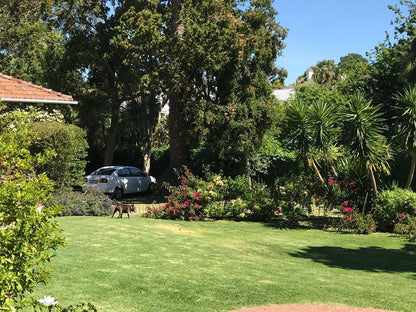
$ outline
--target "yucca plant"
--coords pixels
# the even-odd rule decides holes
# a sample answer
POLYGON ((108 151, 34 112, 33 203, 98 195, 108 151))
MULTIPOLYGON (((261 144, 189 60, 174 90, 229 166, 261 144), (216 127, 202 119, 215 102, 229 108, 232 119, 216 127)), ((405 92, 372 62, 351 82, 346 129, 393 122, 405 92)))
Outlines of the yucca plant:
POLYGON ((382 121, 378 106, 373 106, 371 100, 367 100, 362 92, 357 92, 352 95, 345 108, 343 116, 344 120, 343 131, 343 140, 344 144, 349 150, 352 156, 357 162, 359 168, 366 170, 371 183, 374 194, 377 194, 377 183, 375 177, 375 171, 382 171, 389 174, 389 164, 388 162, 391 157, 390 148, 385 137, 383 135, 382 121))
POLYGON ((394 97, 396 104, 396 108, 399 114, 398 119, 399 125, 399 129, 397 137, 404 142, 406 149, 411 157, 411 165, 409 171, 407 182, 405 188, 409 189, 413 180, 414 173, 416 165, 416 85, 407 85, 402 92, 398 92, 394 97))

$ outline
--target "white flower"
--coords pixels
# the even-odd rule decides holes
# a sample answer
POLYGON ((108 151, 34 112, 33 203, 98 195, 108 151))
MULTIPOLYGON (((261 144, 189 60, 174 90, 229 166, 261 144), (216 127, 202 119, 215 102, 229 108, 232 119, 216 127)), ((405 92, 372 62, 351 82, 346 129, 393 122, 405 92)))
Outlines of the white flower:
POLYGON ((40 213, 42 212, 43 205, 41 205, 37 207, 36 210, 39 214, 40 213))
POLYGON ((39 302, 48 307, 50 306, 54 306, 59 302, 55 301, 54 297, 48 296, 44 296, 44 298, 43 299, 39 299, 39 302))

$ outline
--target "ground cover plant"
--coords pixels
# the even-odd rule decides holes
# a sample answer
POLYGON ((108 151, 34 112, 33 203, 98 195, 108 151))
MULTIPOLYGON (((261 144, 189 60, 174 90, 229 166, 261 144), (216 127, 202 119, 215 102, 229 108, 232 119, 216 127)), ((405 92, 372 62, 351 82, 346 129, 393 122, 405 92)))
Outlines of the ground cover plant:
POLYGON ((302 228, 285 229, 262 223, 219 221, 192 222, 179 220, 161 220, 134 216, 129 219, 120 219, 89 217, 67 217, 59 219, 68 243, 66 248, 60 249, 50 265, 54 272, 50 283, 35 288, 34 299, 52 295, 63 306, 76 302, 91 302, 100 311, 227 311, 244 307, 296 303, 304 304, 319 303, 358 306, 409 312, 416 310, 416 247, 401 237, 378 233, 370 235, 345 234, 302 228))

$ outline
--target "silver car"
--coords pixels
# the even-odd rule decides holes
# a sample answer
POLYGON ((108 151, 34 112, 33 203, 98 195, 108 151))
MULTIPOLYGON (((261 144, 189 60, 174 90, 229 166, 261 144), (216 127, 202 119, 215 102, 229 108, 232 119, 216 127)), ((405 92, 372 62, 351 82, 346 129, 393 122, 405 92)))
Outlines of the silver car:
POLYGON ((142 171, 137 168, 129 166, 107 166, 98 169, 89 175, 85 177, 85 182, 83 188, 83 192, 89 187, 95 187, 102 191, 103 193, 110 194, 114 199, 119 200, 123 197, 123 195, 150 191, 152 186, 157 181, 154 177, 147 175, 142 171))

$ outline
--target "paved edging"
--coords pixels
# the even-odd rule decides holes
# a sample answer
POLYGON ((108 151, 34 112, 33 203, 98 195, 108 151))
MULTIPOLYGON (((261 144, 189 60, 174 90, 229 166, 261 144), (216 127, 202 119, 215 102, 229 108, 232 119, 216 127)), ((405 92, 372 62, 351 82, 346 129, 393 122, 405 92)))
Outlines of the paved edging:
POLYGON ((371 308, 349 307, 345 306, 317 305, 273 305, 275 306, 256 307, 230 311, 228 312, 393 312, 395 311, 384 310, 371 308))

